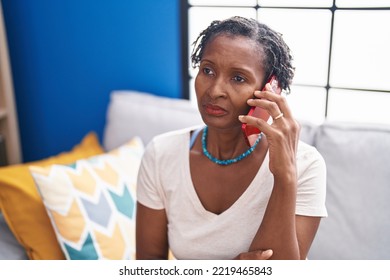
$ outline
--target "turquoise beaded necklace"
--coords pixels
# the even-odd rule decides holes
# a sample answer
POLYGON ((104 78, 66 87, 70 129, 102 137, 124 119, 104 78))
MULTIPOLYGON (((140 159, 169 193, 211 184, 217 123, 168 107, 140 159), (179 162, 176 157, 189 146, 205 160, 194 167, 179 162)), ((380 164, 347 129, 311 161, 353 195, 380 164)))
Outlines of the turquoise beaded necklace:
POLYGON ((256 147, 258 143, 259 143, 262 137, 262 134, 260 133, 257 139, 252 147, 251 147, 246 151, 240 155, 232 159, 222 160, 218 159, 214 157, 208 152, 207 147, 207 139, 208 127, 206 126, 203 131, 202 138, 202 144, 203 154, 210 160, 215 163, 219 165, 223 165, 224 166, 239 162, 240 161, 250 155, 256 147))

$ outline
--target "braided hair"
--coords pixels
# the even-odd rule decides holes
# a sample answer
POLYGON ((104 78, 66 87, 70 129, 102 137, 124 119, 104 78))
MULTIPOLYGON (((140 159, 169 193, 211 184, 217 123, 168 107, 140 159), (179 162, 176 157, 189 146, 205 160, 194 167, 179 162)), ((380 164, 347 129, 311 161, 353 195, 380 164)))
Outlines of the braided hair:
POLYGON ((282 34, 276 32, 268 27, 267 25, 260 23, 256 20, 235 16, 222 21, 218 20, 213 21, 208 27, 199 34, 198 38, 194 41, 193 46, 194 46, 191 57, 192 67, 198 67, 203 56, 204 51, 209 42, 219 35, 238 36, 244 36, 254 41, 259 47, 259 51, 262 52, 263 61, 262 61, 265 72, 265 80, 269 79, 271 75, 275 75, 281 88, 287 92, 289 92, 294 74, 294 68, 292 65, 292 57, 289 48, 282 38, 282 34))

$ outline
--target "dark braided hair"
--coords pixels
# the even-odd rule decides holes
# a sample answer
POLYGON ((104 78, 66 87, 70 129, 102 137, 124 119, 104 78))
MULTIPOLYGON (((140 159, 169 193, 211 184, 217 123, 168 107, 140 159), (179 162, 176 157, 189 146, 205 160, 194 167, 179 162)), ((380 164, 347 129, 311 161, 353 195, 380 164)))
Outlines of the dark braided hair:
POLYGON ((292 65, 292 57, 289 48, 284 41, 281 34, 274 31, 264 24, 260 23, 256 20, 236 16, 225 20, 215 20, 204 30, 200 34, 193 44, 194 48, 191 57, 193 68, 198 67, 203 56, 204 50, 210 41, 219 35, 240 36, 246 37, 256 42, 259 47, 259 51, 263 53, 263 65, 265 72, 265 80, 269 79, 271 75, 275 75, 281 88, 289 93, 294 73, 294 68, 292 65))

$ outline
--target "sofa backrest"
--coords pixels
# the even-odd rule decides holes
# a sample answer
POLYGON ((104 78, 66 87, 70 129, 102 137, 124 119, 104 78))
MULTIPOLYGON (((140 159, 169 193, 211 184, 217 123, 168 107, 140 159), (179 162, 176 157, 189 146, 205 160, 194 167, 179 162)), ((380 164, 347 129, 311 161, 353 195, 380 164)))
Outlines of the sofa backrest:
POLYGON ((195 125, 203 124, 197 108, 187 100, 164 97, 160 97, 155 95, 133 91, 115 91, 111 93, 107 114, 105 130, 103 137, 103 145, 106 150, 110 150, 119 146, 135 136, 140 136, 145 145, 155 136, 162 133, 195 125))
POLYGON ((314 144, 325 159, 327 167, 327 193, 326 202, 328 213, 328 217, 322 220, 318 233, 313 243, 309 256, 312 259, 390 259, 390 171, 389 167, 390 153, 390 126, 332 123, 326 123, 318 127, 314 140, 314 144))

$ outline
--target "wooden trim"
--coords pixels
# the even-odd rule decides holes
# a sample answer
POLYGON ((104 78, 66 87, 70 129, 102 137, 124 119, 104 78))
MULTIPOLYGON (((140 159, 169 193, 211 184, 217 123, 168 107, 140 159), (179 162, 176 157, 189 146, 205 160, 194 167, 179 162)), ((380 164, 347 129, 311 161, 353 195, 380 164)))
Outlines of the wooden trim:
POLYGON ((19 135, 19 130, 15 103, 14 98, 14 90, 12 80, 12 75, 10 65, 6 33, 1 2, 0 3, 0 98, 1 103, 0 106, 0 131, 3 135, 5 139, 7 157, 9 165, 19 163, 22 161, 19 135))

